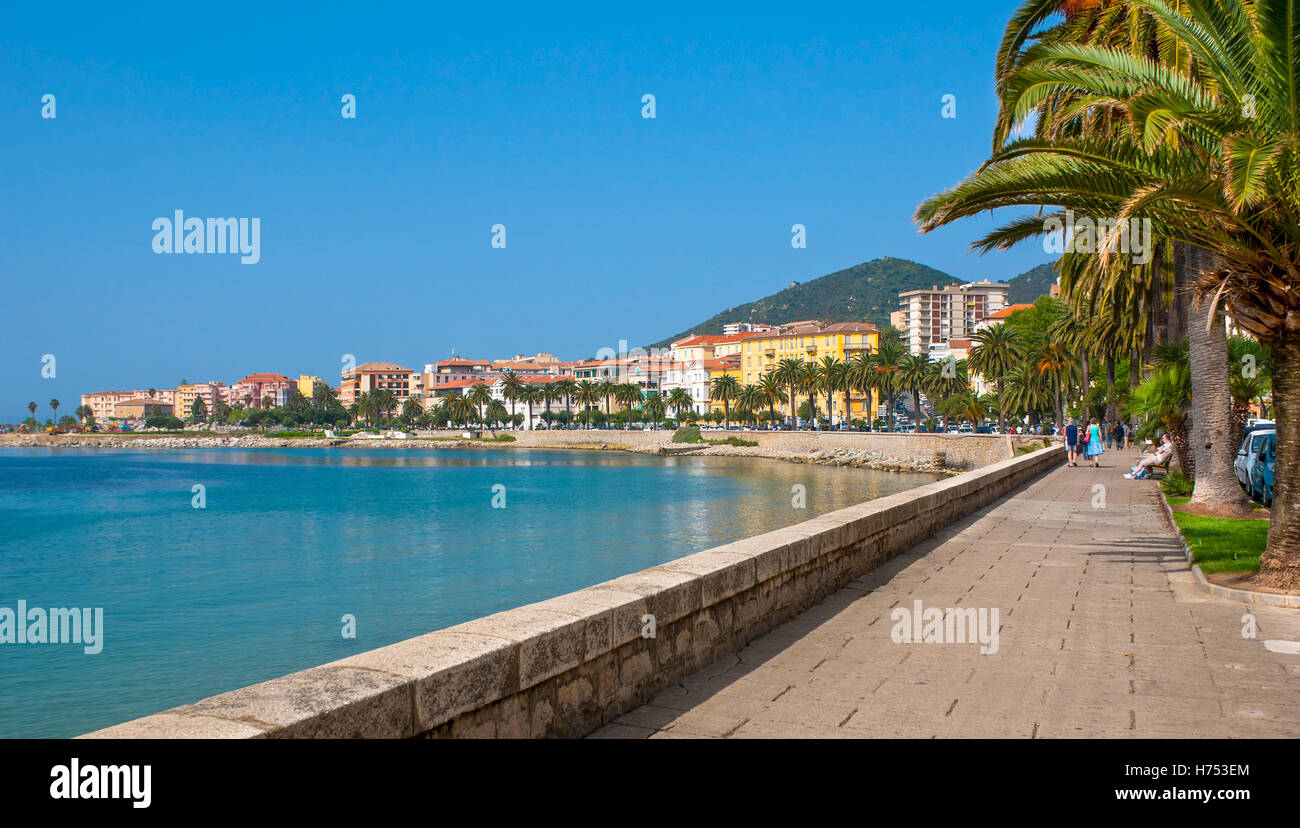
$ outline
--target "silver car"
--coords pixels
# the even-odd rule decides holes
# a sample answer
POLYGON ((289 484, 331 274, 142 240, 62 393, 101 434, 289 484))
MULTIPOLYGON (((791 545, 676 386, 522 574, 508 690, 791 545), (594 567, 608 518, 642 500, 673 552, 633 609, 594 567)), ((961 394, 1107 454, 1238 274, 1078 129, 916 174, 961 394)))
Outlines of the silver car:
POLYGON ((1252 470, 1257 458, 1264 439, 1269 435, 1275 434, 1275 426, 1256 426, 1253 430, 1248 430, 1238 451, 1234 463, 1235 476, 1245 492, 1251 492, 1252 470))

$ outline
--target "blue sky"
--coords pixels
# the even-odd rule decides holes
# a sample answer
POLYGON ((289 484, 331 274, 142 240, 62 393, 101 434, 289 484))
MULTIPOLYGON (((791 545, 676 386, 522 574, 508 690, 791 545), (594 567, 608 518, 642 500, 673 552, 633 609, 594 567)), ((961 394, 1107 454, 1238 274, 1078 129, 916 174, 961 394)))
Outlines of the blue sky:
POLYGON ((670 335, 726 308, 863 261, 888 256, 914 259, 964 279, 1007 279, 1050 258, 1037 246, 976 258, 966 245, 993 224, 985 218, 921 238, 911 220, 916 203, 974 169, 986 156, 994 107, 990 77, 993 53, 1015 1, 936 2, 923 5, 874 3, 784 6, 494 4, 478 9, 386 4, 316 4, 310 14, 259 4, 9 4, 0 14, 0 271, 3 275, 0 422, 21 420, 27 401, 59 398, 69 413, 82 392, 213 379, 232 382, 253 371, 318 374, 336 383, 343 354, 416 366, 457 353, 487 359, 545 350, 572 360, 625 340, 635 346, 670 335), (179 209, 194 217, 260 217, 261 262, 243 266, 234 255, 155 255, 152 222, 179 209), (792 249, 790 227, 807 226, 807 248, 792 249), (45 93, 56 95, 57 118, 40 117, 45 93), (945 94, 957 96, 957 118, 940 117, 945 94), (491 226, 506 225, 506 248, 491 247, 491 226), (640 117, 645 93, 656 95, 656 119, 640 117), (56 379, 40 376, 44 353, 57 358, 56 379), (346 93, 357 96, 357 118, 340 116, 346 93))

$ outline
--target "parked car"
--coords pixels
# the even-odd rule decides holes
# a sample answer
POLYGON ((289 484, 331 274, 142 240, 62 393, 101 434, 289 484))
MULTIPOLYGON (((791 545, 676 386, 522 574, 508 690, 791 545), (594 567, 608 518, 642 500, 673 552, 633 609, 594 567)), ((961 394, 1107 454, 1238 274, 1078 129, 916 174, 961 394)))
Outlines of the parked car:
POLYGON ((1255 456, 1255 460, 1251 467, 1251 481, 1250 494, 1253 499, 1265 506, 1271 506, 1273 498, 1273 488, 1275 465, 1276 432, 1267 432, 1262 435, 1261 444, 1255 456))
POLYGON ((1253 481, 1252 468, 1256 461, 1265 437, 1276 434, 1273 424, 1266 425, 1261 424, 1254 426, 1248 426, 1234 461, 1235 476, 1245 492, 1252 492, 1253 481))

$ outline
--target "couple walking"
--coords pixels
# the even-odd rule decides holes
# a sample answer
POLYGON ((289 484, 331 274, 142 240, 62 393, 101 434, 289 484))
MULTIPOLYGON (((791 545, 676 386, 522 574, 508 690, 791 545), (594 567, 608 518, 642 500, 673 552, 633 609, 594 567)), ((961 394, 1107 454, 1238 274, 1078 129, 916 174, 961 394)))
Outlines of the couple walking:
POLYGON ((1097 468, 1101 468, 1098 459, 1104 451, 1103 436, 1097 419, 1093 418, 1089 424, 1082 430, 1074 422, 1070 422, 1065 428, 1065 440, 1068 453, 1068 466, 1076 467, 1081 448, 1084 459, 1097 468))

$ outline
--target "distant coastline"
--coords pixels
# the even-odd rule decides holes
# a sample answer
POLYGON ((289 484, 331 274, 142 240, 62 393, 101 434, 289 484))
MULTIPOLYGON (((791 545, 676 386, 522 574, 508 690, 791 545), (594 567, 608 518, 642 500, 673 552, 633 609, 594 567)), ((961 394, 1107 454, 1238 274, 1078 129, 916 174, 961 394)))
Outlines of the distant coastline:
POLYGON ((0 434, 0 448, 115 448, 152 450, 207 449, 382 449, 409 451, 458 449, 462 450, 506 448, 620 451, 659 456, 747 456, 805 463, 949 476, 1007 458, 1030 442, 1025 438, 954 435, 882 435, 865 433, 741 432, 737 436, 758 446, 739 446, 672 443, 672 431, 623 431, 619 430, 482 432, 481 439, 465 438, 460 430, 427 432, 403 439, 317 438, 281 438, 245 433, 188 436, 179 434, 0 434), (514 438, 508 441, 492 439, 504 435, 514 438))

